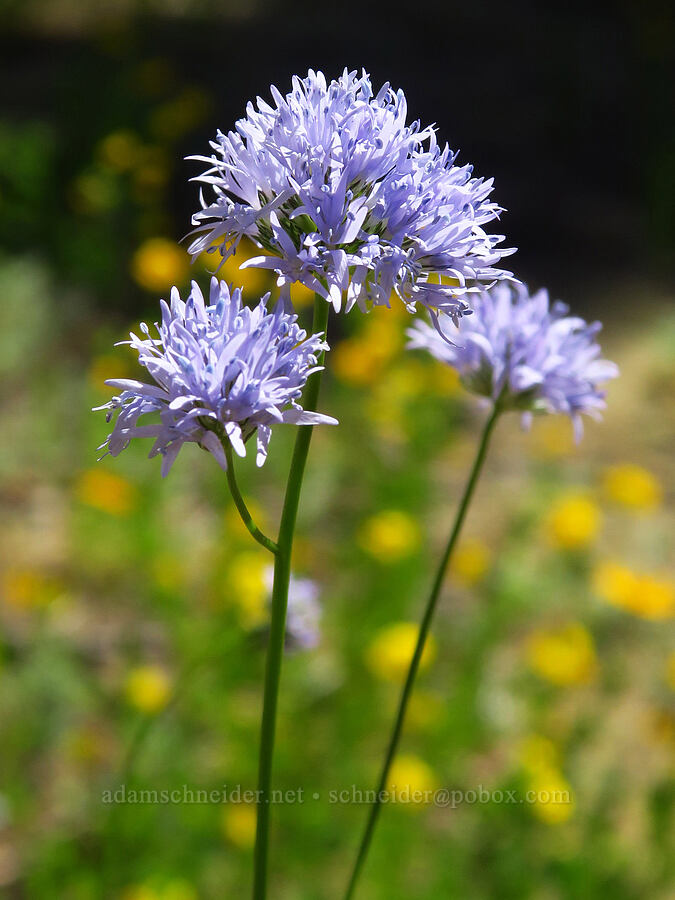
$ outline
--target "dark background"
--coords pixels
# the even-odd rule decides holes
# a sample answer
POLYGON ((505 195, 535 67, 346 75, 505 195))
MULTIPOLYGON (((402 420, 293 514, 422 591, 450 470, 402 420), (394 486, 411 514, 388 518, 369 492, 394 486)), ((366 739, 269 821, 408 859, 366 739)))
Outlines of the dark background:
MULTIPOLYGON (((544 6, 538 3, 419 3, 405 9, 377 3, 345 5, 278 3, 187 4, 182 15, 158 5, 115 4, 103 11, 72 3, 10 4, 2 50, 1 101, 5 116, 16 122, 39 116, 49 123, 55 175, 40 187, 37 198, 43 210, 25 229, 3 216, 2 238, 13 251, 25 244, 53 245, 69 278, 77 267, 64 244, 64 229, 78 230, 64 196, 65 185, 86 164, 97 141, 115 127, 142 127, 144 101, 133 96, 134 64, 161 56, 173 81, 195 83, 210 94, 211 106, 199 125, 176 141, 177 155, 202 152, 217 127, 229 130, 251 96, 267 96, 270 82, 286 90, 291 75, 317 66, 331 78, 344 67, 368 69, 377 85, 386 79, 406 90, 411 116, 438 123, 440 138, 461 151, 460 161, 475 163, 475 173, 496 179, 494 197, 507 210, 501 221, 508 245, 520 248, 512 263, 520 276, 582 305, 592 286, 666 276, 673 236, 674 142, 671 109, 669 51, 673 43, 673 9, 659 2, 544 6)), ((177 163, 172 172, 165 231, 180 238, 196 202, 196 189, 187 183, 195 164, 177 163)), ((102 261, 100 285, 126 305, 129 285, 102 261)), ((26 188, 12 184, 6 170, 0 173, 1 194, 7 201, 26 188)), ((116 230, 127 228, 130 247, 136 238, 122 220, 116 230)))

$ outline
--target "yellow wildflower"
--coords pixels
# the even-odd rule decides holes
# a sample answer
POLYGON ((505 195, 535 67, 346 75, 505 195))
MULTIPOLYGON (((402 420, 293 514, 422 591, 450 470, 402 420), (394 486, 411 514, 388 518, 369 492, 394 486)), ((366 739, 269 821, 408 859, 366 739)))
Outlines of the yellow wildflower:
POLYGON ((230 590, 231 600, 237 608, 244 628, 256 628, 263 624, 268 618, 267 604, 268 590, 265 578, 265 571, 270 562, 264 552, 253 551, 243 552, 233 557, 229 570, 227 582, 230 590))
POLYGON ((337 378, 350 384, 360 386, 372 383, 381 371, 381 362, 377 355, 371 352, 371 348, 367 340, 362 337, 352 337, 338 343, 332 353, 332 368, 337 378))
POLYGON ((240 849, 245 850, 252 848, 255 841, 257 815, 255 805, 243 803, 228 804, 224 810, 222 821, 223 834, 228 841, 240 849))
MULTIPOLYGON (((214 249, 210 252, 204 251, 197 260, 206 271, 215 273, 218 278, 242 289, 244 299, 255 305, 263 294, 270 290, 272 283, 271 276, 268 270, 256 267, 239 268, 247 261, 253 257, 260 255, 261 251, 247 238, 243 238, 237 247, 236 252, 223 261, 218 249, 214 249)), ((220 247, 217 242, 213 247, 220 247)))
POLYGON ((621 564, 606 560, 598 565, 593 575, 593 586, 595 593, 607 602, 637 616, 651 620, 664 620, 675 614, 675 582, 669 577, 658 578, 652 575, 637 574, 621 564))
POLYGON ((363 549, 382 563, 389 563, 396 562, 411 555, 419 546, 421 537, 418 525, 410 515, 400 510, 383 510, 366 520, 362 525, 359 531, 359 542, 363 549))
POLYGON ((391 766, 387 788, 390 801, 412 809, 433 802, 433 795, 437 785, 437 781, 431 768, 419 757, 409 754, 404 754, 397 757, 391 766))
POLYGON ((57 596, 59 589, 57 582, 41 573, 27 568, 12 568, 4 573, 2 588, 2 599, 5 604, 17 610, 23 610, 44 608, 57 596))
POLYGON ((604 493, 611 501, 629 508, 640 511, 651 510, 660 504, 662 497, 662 491, 661 486, 654 475, 646 469, 636 464, 627 463, 610 467, 604 472, 603 485, 604 493))
POLYGON ((96 357, 91 363, 87 374, 89 382, 96 391, 110 396, 112 389, 104 383, 107 379, 132 378, 136 372, 131 360, 120 354, 106 354, 96 357))
POLYGON ((555 503, 548 516, 547 527, 549 537, 553 543, 567 550, 580 548, 589 545, 597 536, 601 522, 601 515, 598 507, 587 495, 576 493, 571 493, 562 497, 555 503))
POLYGON ((135 507, 137 503, 137 490, 135 486, 124 478, 103 468, 96 468, 81 472, 76 481, 74 489, 77 499, 84 504, 116 516, 124 516, 130 513, 135 507))
POLYGON ((299 310, 313 306, 315 296, 315 292, 308 288, 301 282, 296 282, 290 285, 290 296, 294 307, 299 310))
POLYGON ((527 790, 532 793, 526 795, 532 811, 535 816, 547 824, 553 825, 565 823, 573 814, 575 809, 575 799, 570 785, 563 775, 557 768, 541 768, 529 781, 527 790))
MULTIPOLYGON (((386 626, 378 631, 366 651, 366 662, 373 673, 382 680, 399 681, 403 679, 411 662, 419 633, 418 625, 411 622, 398 622, 386 626)), ((432 635, 428 635, 420 662, 420 669, 426 668, 436 656, 436 646, 432 635)))
POLYGON ((491 559, 489 550, 483 541, 477 538, 467 538, 461 542, 455 551, 450 564, 450 572, 452 576, 465 585, 472 585, 482 580, 489 568, 491 559))
POLYGON ((557 767, 559 760, 558 750, 553 741, 543 735, 531 734, 522 740, 518 749, 519 762, 528 774, 535 775, 542 771, 547 771, 557 767))
POLYGON ((147 240, 140 246, 133 256, 131 264, 131 273, 133 278, 141 287, 150 292, 162 292, 167 293, 173 285, 180 286, 188 280, 189 270, 189 258, 186 251, 176 243, 163 237, 156 237, 147 240))
POLYGON ((597 661, 593 641, 589 632, 579 623, 574 622, 554 630, 534 632, 530 637, 527 648, 529 665, 536 674, 554 684, 563 686, 589 683, 594 678, 597 668, 597 661))
POLYGON ((137 666, 129 672, 126 680, 125 691, 128 702, 139 711, 149 714, 155 714, 162 710, 168 703, 171 695, 171 679, 163 667, 153 664, 137 666))

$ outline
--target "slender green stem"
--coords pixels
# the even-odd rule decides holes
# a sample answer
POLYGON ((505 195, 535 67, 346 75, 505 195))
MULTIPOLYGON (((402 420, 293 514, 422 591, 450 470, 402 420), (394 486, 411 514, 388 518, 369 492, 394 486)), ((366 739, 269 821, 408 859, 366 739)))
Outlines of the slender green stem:
POLYGON ((348 887, 344 899, 351 900, 370 846, 381 809, 383 796, 388 784, 390 769, 396 754, 404 723, 408 704, 413 688, 449 562, 459 535, 477 482, 484 462, 490 438, 500 412, 499 407, 495 405, 485 425, 477 453, 459 505, 455 520, 445 549, 441 558, 420 626, 417 642, 402 691, 397 712, 379 779, 375 799, 371 806, 348 887))
POLYGON ((263 533, 255 524, 238 487, 236 480, 232 450, 229 440, 225 437, 221 441, 227 461, 227 469, 226 474, 228 485, 236 507, 244 524, 254 539, 273 554, 278 552, 278 545, 263 533))
MULTIPOLYGON (((253 900, 265 900, 267 888, 268 851, 272 768, 278 694, 285 635, 286 613, 291 570, 291 554, 301 488, 312 432, 312 426, 303 426, 298 428, 287 484, 278 537, 274 571, 271 618, 265 676, 260 744, 257 802, 257 825, 254 858, 253 900)), ((303 397, 303 409, 315 411, 318 400, 321 372, 316 372, 308 379, 303 397)), ((313 333, 326 332, 329 309, 327 301, 317 295, 314 302, 313 333)))

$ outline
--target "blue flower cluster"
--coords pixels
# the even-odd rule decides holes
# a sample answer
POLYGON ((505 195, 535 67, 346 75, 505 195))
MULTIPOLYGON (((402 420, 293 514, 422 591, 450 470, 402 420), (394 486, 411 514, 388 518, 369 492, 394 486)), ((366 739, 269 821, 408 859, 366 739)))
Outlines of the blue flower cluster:
POLYGON ((469 388, 506 408, 567 413, 581 435, 581 413, 596 415, 604 405, 603 383, 617 375, 616 365, 602 359, 595 337, 600 326, 567 315, 567 306, 550 303, 544 290, 532 296, 496 264, 510 251, 497 248, 503 238, 483 230, 501 211, 489 198, 493 182, 472 177, 471 166, 455 166, 456 154, 438 145, 434 128, 407 122, 406 95, 386 84, 375 94, 368 75, 347 71, 329 83, 321 72, 310 71, 305 78, 295 77, 286 97, 272 86, 272 104, 258 98, 229 134, 218 133, 211 157, 194 157, 210 167, 198 179, 212 194, 193 219, 192 255, 217 250, 226 259, 248 235, 264 252, 246 263, 275 270, 283 293, 272 313, 267 308, 268 294, 253 308, 244 307, 240 292, 213 278, 208 306, 195 283, 185 303, 174 287, 169 307, 164 301, 156 338, 143 326, 143 339, 132 334, 129 342, 155 383, 116 379, 107 383, 122 392, 104 407, 116 424, 103 446, 114 457, 135 437, 155 438, 150 456, 161 454, 165 476, 184 442, 196 442, 227 467, 225 447, 245 456, 247 440, 256 435, 258 465, 265 461, 273 423, 299 424, 336 423, 333 418, 302 409, 298 402, 308 377, 319 368, 319 357, 327 348, 322 334, 308 336, 299 326, 288 297, 288 285, 298 280, 341 310, 389 304, 393 293, 414 313, 419 304, 429 312, 435 328, 419 321, 409 331, 411 347, 423 347, 458 370, 469 388), (149 413, 155 420, 138 424, 149 413))
POLYGON ((545 289, 530 296, 526 286, 501 284, 474 298, 474 314, 463 320, 459 329, 451 322, 441 323, 444 332, 454 340, 452 344, 426 323, 418 321, 409 329, 409 347, 426 349, 436 358, 456 369, 468 389, 507 408, 523 410, 527 422, 533 412, 565 413, 572 418, 577 439, 583 434, 582 412, 597 418, 604 405, 605 392, 598 386, 619 375, 615 363, 600 358, 600 347, 594 339, 601 327, 599 322, 588 324, 583 319, 567 315, 568 307, 559 301, 551 305, 545 289))
POLYGON ((127 343, 138 353, 139 363, 147 369, 155 384, 125 379, 105 382, 122 392, 100 409, 108 409, 108 422, 116 414, 114 429, 101 447, 115 457, 136 437, 155 438, 149 456, 162 455, 162 475, 167 475, 184 442, 195 442, 212 453, 224 470, 227 465, 222 441, 228 441, 239 456, 246 455, 246 441, 256 433, 258 466, 264 464, 273 424, 282 422, 300 425, 337 424, 336 419, 303 409, 297 404, 308 376, 319 369, 318 356, 328 348, 319 334, 309 337, 299 326, 287 299, 282 297, 272 312, 267 311, 268 294, 252 309, 242 305, 241 289, 230 291, 225 282, 212 278, 209 306, 194 281, 187 301, 183 302, 176 287, 172 290, 170 306, 161 300, 162 321, 156 325, 158 338, 152 337, 148 325, 141 325, 143 339, 132 333, 127 343), (138 425, 139 418, 155 413, 156 422, 138 425))
POLYGON ((511 275, 494 266, 511 250, 497 249, 503 237, 486 233, 483 226, 497 218, 501 208, 489 199, 493 181, 472 177, 472 166, 455 166, 456 154, 437 144, 434 128, 407 123, 406 95, 385 84, 375 95, 368 75, 348 71, 328 84, 323 73, 310 70, 305 78, 294 77, 291 92, 284 96, 272 86, 273 106, 258 97, 256 108, 249 102, 245 118, 237 122, 235 132, 220 133, 211 144, 213 155, 191 157, 209 166, 196 180, 206 185, 211 197, 193 217, 196 235, 189 249, 193 255, 218 249, 224 258, 234 252, 245 234, 265 252, 246 264, 274 269, 283 283, 299 281, 329 300, 336 310, 389 304, 392 291, 413 311, 417 302, 433 311, 440 310, 457 318, 470 308, 465 298, 470 289, 511 275))

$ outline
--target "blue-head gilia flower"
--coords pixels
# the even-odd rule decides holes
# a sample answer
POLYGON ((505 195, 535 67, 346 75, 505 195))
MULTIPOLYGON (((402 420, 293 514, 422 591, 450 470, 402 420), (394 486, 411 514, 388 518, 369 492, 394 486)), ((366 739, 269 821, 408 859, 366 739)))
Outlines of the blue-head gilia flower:
POLYGON ((421 128, 418 121, 408 125, 406 95, 385 84, 375 95, 368 75, 347 71, 328 84, 323 73, 310 70, 306 78, 293 77, 292 91, 285 96, 272 86, 273 106, 260 98, 247 106, 246 117, 237 122, 235 132, 218 133, 210 156, 192 157, 209 165, 198 179, 213 193, 193 218, 196 236, 189 249, 193 255, 219 248, 224 258, 234 252, 242 236, 247 235, 265 252, 246 264, 276 269, 281 284, 299 281, 328 299, 338 311, 344 302, 346 312, 356 303, 364 310, 371 305, 388 305, 393 290, 413 312, 416 302, 458 318, 469 308, 463 297, 473 288, 511 274, 493 267, 510 251, 497 248, 503 237, 485 233, 484 226, 499 216, 500 208, 488 199, 493 181, 472 177, 472 166, 455 166, 456 154, 437 144, 434 127, 421 128))
POLYGON ((600 348, 594 338, 601 328, 600 322, 589 324, 580 318, 567 315, 568 307, 559 301, 550 305, 547 291, 541 290, 530 297, 525 285, 500 284, 474 298, 474 314, 463 319, 459 328, 449 321, 442 321, 442 329, 456 343, 450 343, 426 323, 419 321, 408 331, 410 348, 425 348, 434 356, 457 370, 467 388, 477 394, 488 397, 503 408, 523 410, 526 425, 533 412, 565 413, 572 418, 577 439, 583 434, 582 413, 598 418, 600 410, 605 407, 605 392, 598 386, 619 374, 615 363, 600 358, 600 348))
POLYGON ((132 333, 127 343, 139 354, 139 363, 147 369, 155 384, 125 379, 110 380, 105 383, 122 392, 100 409, 108 409, 107 421, 117 414, 113 430, 101 447, 115 457, 136 437, 150 437, 156 439, 149 456, 162 455, 162 476, 167 474, 184 442, 195 442, 212 453, 223 469, 227 466, 222 441, 228 441, 239 456, 246 455, 245 443, 255 432, 257 441, 257 465, 264 464, 273 423, 283 422, 301 425, 336 424, 336 419, 302 409, 297 402, 308 376, 319 369, 318 355, 328 348, 320 335, 306 336, 284 296, 271 313, 267 309, 268 294, 252 309, 242 305, 241 289, 230 290, 225 282, 211 279, 209 306, 195 281, 187 301, 183 302, 176 287, 172 289, 170 306, 161 300, 162 321, 156 325, 158 337, 152 337, 148 325, 141 324, 142 339, 132 333), (138 425, 139 417, 156 413, 157 423, 138 425))

